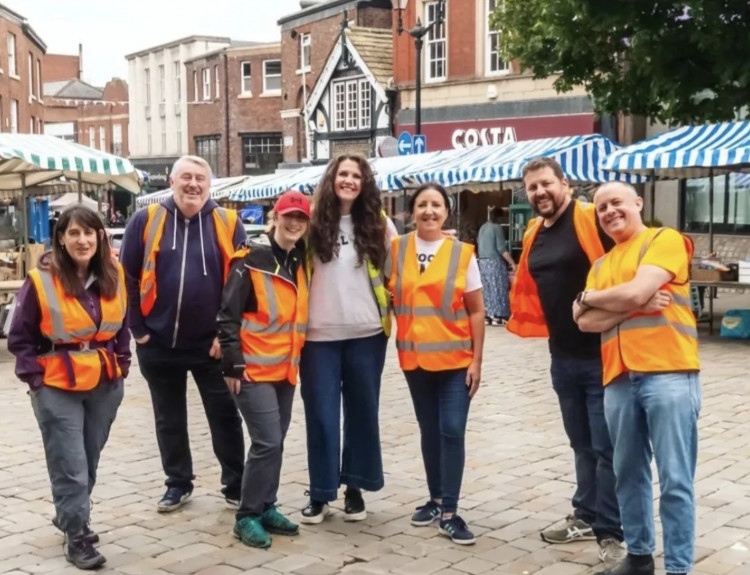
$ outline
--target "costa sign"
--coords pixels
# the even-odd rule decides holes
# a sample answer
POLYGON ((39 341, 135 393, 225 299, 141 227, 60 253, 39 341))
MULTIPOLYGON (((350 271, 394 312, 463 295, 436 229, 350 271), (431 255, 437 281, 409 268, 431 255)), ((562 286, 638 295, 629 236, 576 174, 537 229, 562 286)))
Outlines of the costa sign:
POLYGON ((451 137, 451 141, 454 148, 458 149, 463 148, 471 148, 479 146, 500 144, 517 141, 515 127, 484 127, 482 128, 458 129, 454 130, 451 137))

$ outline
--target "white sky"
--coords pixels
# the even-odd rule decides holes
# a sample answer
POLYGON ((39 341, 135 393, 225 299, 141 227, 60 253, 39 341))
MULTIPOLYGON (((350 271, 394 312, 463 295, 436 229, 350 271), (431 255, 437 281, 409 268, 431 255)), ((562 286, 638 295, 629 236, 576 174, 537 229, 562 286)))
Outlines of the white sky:
POLYGON ((111 78, 117 76, 127 80, 127 66, 124 55, 191 35, 212 35, 229 37, 234 40, 261 41, 281 41, 280 31, 276 23, 278 19, 298 11, 301 7, 298 0, 34 0, 1 0, 4 5, 23 16, 46 44, 49 53, 78 54, 78 43, 83 43, 83 80, 102 87, 111 78))

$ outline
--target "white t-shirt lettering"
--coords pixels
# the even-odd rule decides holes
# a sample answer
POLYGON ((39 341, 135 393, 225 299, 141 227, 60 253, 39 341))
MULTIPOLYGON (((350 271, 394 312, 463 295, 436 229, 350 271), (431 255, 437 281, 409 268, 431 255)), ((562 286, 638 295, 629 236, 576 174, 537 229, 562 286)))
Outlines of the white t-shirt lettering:
MULTIPOLYGON (((445 241, 445 238, 435 241, 426 241, 419 238, 419 236, 415 236, 415 240, 417 255, 417 260, 419 267, 420 274, 424 272, 427 267, 433 260, 439 249, 445 241)), ((467 277, 465 293, 469 293, 482 288, 482 283, 476 256, 472 254, 467 273, 467 277)))

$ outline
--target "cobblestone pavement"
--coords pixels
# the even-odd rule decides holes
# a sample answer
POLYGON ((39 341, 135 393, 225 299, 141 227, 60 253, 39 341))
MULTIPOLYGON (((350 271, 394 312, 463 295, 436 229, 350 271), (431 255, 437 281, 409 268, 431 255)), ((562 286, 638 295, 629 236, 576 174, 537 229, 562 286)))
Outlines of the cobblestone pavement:
MULTIPOLYGON (((550 546, 541 541, 537 532, 570 512, 573 461, 562 430, 557 403, 549 381, 546 343, 516 339, 501 328, 489 328, 483 384, 470 412, 461 512, 479 537, 475 546, 464 549, 437 535, 435 528, 412 528, 407 518, 427 497, 419 446, 418 431, 405 383, 390 348, 383 381, 381 418, 386 487, 381 492, 366 494, 368 519, 354 524, 342 522, 343 498, 334 504, 335 515, 321 526, 304 526, 298 538, 275 537, 271 550, 263 551, 244 547, 232 537, 233 513, 225 508, 219 490, 218 466, 211 451, 207 427, 194 386, 190 391, 191 436, 197 481, 193 499, 184 509, 169 515, 156 514, 155 504, 164 491, 148 391, 136 365, 127 383, 126 397, 102 457, 98 484, 94 492, 93 526, 102 536, 101 550, 108 560, 103 572, 133 575, 231 575, 236 573, 318 575, 349 574, 448 575, 492 573, 504 575, 588 575, 599 565, 594 542, 550 546)), ((703 404, 697 489, 699 506, 696 575, 747 575, 750 571, 750 419, 748 411, 748 345, 702 337, 703 404)), ((50 523, 53 511, 40 436, 25 390, 13 375, 13 360, 3 346, 0 357, 0 574, 80 573, 62 557, 62 537, 50 523)), ((283 512, 294 514, 304 505, 307 479, 302 402, 298 395, 286 448, 280 498, 283 512)))

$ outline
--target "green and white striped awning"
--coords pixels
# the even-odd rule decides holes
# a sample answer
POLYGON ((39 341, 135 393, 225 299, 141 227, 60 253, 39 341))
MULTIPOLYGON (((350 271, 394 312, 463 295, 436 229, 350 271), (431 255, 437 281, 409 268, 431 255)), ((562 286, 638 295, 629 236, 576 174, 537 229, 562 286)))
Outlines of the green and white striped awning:
POLYGON ((140 175, 129 160, 52 136, 28 134, 0 134, 0 190, 21 190, 24 185, 28 188, 63 177, 71 181, 80 181, 85 184, 99 185, 114 184, 136 194, 140 192, 140 175))

